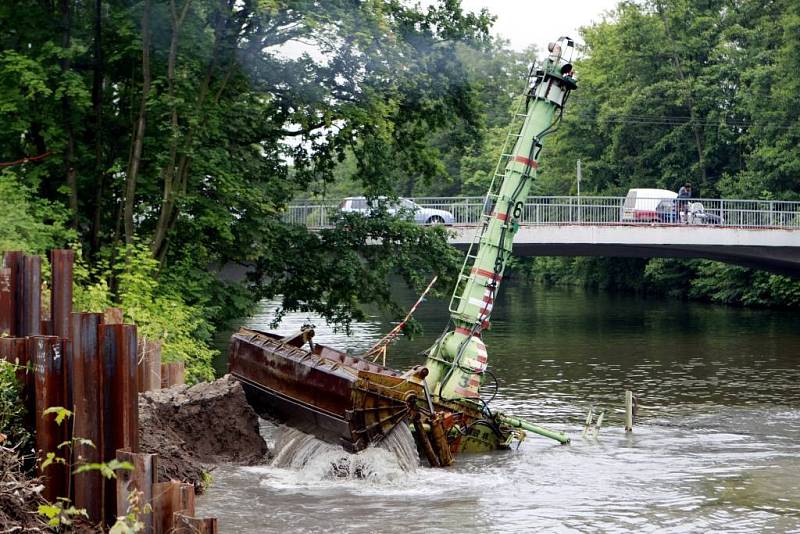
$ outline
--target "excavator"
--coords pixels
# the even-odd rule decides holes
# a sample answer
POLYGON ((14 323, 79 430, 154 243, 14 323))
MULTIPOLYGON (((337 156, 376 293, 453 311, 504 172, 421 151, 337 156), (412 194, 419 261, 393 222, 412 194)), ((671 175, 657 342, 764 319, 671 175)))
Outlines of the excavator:
POLYGON ((548 55, 541 64, 530 69, 524 98, 520 99, 507 139, 482 207, 482 223, 467 253, 449 305, 450 327, 428 350, 425 363, 403 372, 379 364, 315 342, 313 327, 285 336, 244 328, 232 336, 229 354, 229 372, 242 383, 250 403, 258 412, 355 452, 380 442, 399 424, 409 425, 420 453, 433 468, 451 465, 458 453, 481 452, 509 448, 516 441, 522 441, 528 432, 550 438, 563 444, 570 443, 566 435, 496 411, 480 395, 488 374, 488 353, 484 339, 516 233, 524 215, 524 203, 537 172, 540 153, 548 137, 556 131, 571 92, 578 89, 572 63, 575 41, 563 36, 548 46, 548 55))

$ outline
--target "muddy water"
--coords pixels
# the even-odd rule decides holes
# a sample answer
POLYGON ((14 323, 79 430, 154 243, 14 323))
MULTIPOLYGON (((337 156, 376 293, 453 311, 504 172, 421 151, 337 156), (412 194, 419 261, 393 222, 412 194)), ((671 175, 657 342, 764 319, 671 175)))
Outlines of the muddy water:
MULTIPOLYGON (((403 471, 396 457, 382 450, 369 450, 356 462, 368 476, 334 476, 329 461, 217 469, 213 488, 199 500, 200 513, 218 516, 222 532, 575 532, 615 531, 660 532, 800 532, 800 313, 756 311, 555 289, 505 285, 495 310, 492 330, 486 334, 491 366, 501 385, 493 406, 570 434, 574 441, 567 447, 532 435, 517 450, 461 457, 451 469, 403 471), (627 387, 640 396, 640 418, 632 435, 622 430, 622 398, 627 387), (588 408, 605 412, 605 422, 597 439, 580 437, 588 408)), ((399 369, 421 361, 420 353, 446 325, 446 304, 428 301, 418 314, 427 334, 414 341, 402 341, 391 349, 388 362, 399 369)), ((318 326, 318 341, 359 351, 371 346, 391 325, 377 318, 356 326, 350 338, 318 326)), ((265 432, 272 445, 279 445, 284 431, 266 424, 265 432)), ((293 315, 280 328, 289 332, 310 318, 293 315)), ((271 311, 266 305, 263 314, 253 318, 250 324, 264 327, 271 311)))

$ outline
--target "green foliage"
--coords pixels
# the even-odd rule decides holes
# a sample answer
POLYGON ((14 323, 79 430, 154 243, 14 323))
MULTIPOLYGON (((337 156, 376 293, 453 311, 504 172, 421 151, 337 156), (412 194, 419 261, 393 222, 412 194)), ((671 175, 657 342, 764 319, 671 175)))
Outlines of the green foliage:
POLYGON ((184 361, 187 378, 190 383, 213 379, 212 360, 216 352, 208 347, 212 334, 212 328, 205 316, 206 312, 202 307, 189 305, 184 299, 182 288, 166 282, 173 279, 158 277, 159 265, 145 245, 137 244, 107 251, 109 259, 98 261, 91 270, 80 260, 75 271, 77 283, 75 294, 75 307, 89 311, 101 312, 109 306, 118 306, 124 311, 126 320, 136 325, 138 337, 162 341, 162 362, 184 361), (113 282, 116 286, 116 292, 109 290, 113 282))
POLYGON ((54 414, 55 416, 55 422, 60 426, 63 421, 67 418, 72 416, 73 412, 65 408, 61 407, 48 407, 43 411, 42 416, 43 418, 47 415, 54 414))
POLYGON ((62 457, 57 457, 55 452, 47 452, 45 459, 41 463, 40 467, 43 471, 48 467, 53 464, 61 464, 66 465, 66 459, 62 457))
POLYGON ((14 446, 21 445, 24 450, 32 437, 25 424, 26 409, 21 397, 22 387, 16 376, 18 366, 0 358, 0 433, 5 435, 5 442, 14 446))
POLYGON ((707 260, 657 259, 646 260, 611 258, 517 258, 511 265, 512 273, 528 280, 555 285, 575 285, 648 294, 664 295, 676 298, 701 300, 730 305, 745 306, 796 308, 800 306, 800 282, 787 277, 707 260))
POLYGON ((201 484, 203 488, 204 494, 209 489, 210 489, 214 482, 214 476, 210 473, 212 472, 204 471, 203 470, 201 484))
POLYGON ((551 285, 582 285, 588 287, 612 290, 620 290, 632 292, 641 292, 647 289, 642 281, 642 270, 647 262, 634 258, 618 259, 610 258, 579 257, 575 258, 533 257, 531 258, 516 258, 510 265, 512 275, 520 276, 525 279, 551 285))
POLYGON ((118 517, 117 520, 110 530, 108 534, 134 534, 145 530, 145 525, 140 519, 141 514, 148 514, 152 513, 152 506, 148 503, 144 502, 144 493, 139 490, 134 490, 129 492, 128 497, 128 507, 125 515, 118 517))
MULTIPOLYGON (((165 359, 186 359, 191 380, 209 377, 211 352, 203 347, 213 329, 250 311, 255 300, 265 295, 282 296, 285 309, 315 309, 333 320, 347 322, 347 312, 390 297, 378 275, 310 279, 310 274, 296 275, 303 283, 286 282, 300 266, 323 276, 329 271, 305 261, 309 251, 292 246, 291 238, 312 245, 319 265, 330 265, 336 257, 377 265, 368 251, 336 239, 321 239, 280 223, 281 214, 292 197, 336 189, 335 180, 348 181, 342 193, 358 189, 373 195, 407 193, 419 184, 438 188, 459 167, 463 144, 479 144, 481 123, 478 72, 470 58, 488 47, 489 14, 465 12, 459 0, 437 0, 424 8, 405 2, 359 2, 167 0, 104 3, 98 15, 92 2, 17 0, 0 4, 0 20, 13 22, 0 26, 0 162, 16 161, 32 155, 48 155, 13 167, 22 191, 53 212, 27 220, 33 209, 9 209, 9 247, 38 252, 77 238, 92 269, 83 268, 75 306, 92 310, 118 304, 140 326, 140 334, 164 340, 165 359), (230 265, 271 267, 270 271, 251 269, 247 281, 220 282, 216 270, 230 265), (145 247, 124 253, 120 245, 145 242, 155 262, 144 262, 145 247), (53 222, 54 234, 13 229, 53 222), (299 42, 308 46, 309 53, 291 53, 299 42), (69 224, 76 234, 59 234, 69 224)), ((388 225, 393 238, 438 254, 442 235, 388 225)), ((404 255, 389 263, 412 281, 420 252, 404 255)), ((500 64, 485 69, 507 77, 500 64)))
POLYGON ((331 322, 342 325, 347 329, 351 321, 365 318, 363 302, 377 302, 393 315, 402 316, 405 312, 391 300, 390 274, 397 274, 419 293, 427 286, 432 273, 439 276, 438 295, 449 291, 455 279, 460 254, 447 244, 445 227, 424 227, 383 212, 367 217, 356 214, 346 214, 337 221, 334 228, 311 235, 303 229, 292 228, 272 244, 278 249, 285 250, 284 254, 256 264, 256 280, 268 280, 263 284, 256 284, 255 288, 265 299, 283 295, 284 308, 280 311, 279 316, 287 310, 297 310, 318 313, 331 322))
POLYGON ((693 297, 719 303, 752 306, 776 306, 796 308, 800 306, 800 282, 781 276, 772 274, 714 262, 700 262, 698 269, 698 276, 693 280, 689 294, 693 297))
POLYGON ((108 479, 116 478, 116 471, 121 469, 131 471, 135 468, 130 462, 121 462, 113 458, 111 461, 103 463, 87 463, 79 466, 72 472, 75 474, 92 471, 99 471, 102 476, 108 479))
MULTIPOLYGON (((489 40, 490 14, 465 12, 459 0, 438 0, 425 7, 407 2, 218 1, 158 0, 106 3, 97 18, 92 2, 15 0, 0 4, 0 40, 0 162, 36 155, 48 156, 13 166, 0 175, 0 247, 38 252, 78 240, 92 269, 80 268, 76 307, 95 310, 118 304, 140 326, 140 335, 164 340, 164 358, 186 360, 192 381, 210 377, 211 331, 248 312, 259 297, 282 298, 284 310, 315 311, 344 326, 371 302, 395 310, 384 276, 397 272, 416 289, 434 272, 449 273, 460 261, 445 245, 442 233, 378 218, 339 225, 342 235, 312 234, 280 222, 287 203, 294 197, 364 194, 368 196, 482 194, 492 175, 515 99, 533 54, 509 51, 505 43, 489 40), (246 280, 220 281, 219 271, 235 264, 247 272, 246 280), (309 53, 290 53, 304 42, 309 53), (386 238, 386 246, 365 245, 386 238)), ((797 78, 799 10, 793 1, 715 0, 699 3, 682 0, 622 2, 609 19, 582 30, 589 53, 576 65, 580 87, 571 99, 563 126, 545 147, 535 190, 556 195, 573 191, 575 160, 584 161, 584 192, 621 195, 631 186, 674 187, 691 176, 700 193, 797 198, 799 88, 797 78)), ((592 259, 563 261, 532 260, 532 276, 640 291, 656 281, 678 293, 711 299, 714 291, 689 283, 687 276, 709 276, 723 287, 749 278, 672 264, 592 259)), ((761 292, 742 301, 793 300, 792 286, 764 278, 761 292)))
POLYGON ((650 291, 678 298, 685 298, 689 296, 689 291, 696 273, 697 262, 693 261, 689 262, 683 260, 655 258, 649 261, 644 270, 644 276, 646 285, 650 291))
POLYGON ((68 213, 59 203, 37 197, 34 189, 28 186, 9 170, 0 171, 0 251, 19 250, 34 254, 43 254, 53 248, 62 248, 75 239, 78 235, 73 231, 67 229, 68 213))
POLYGON ((79 509, 72 505, 70 505, 68 500, 59 498, 58 502, 39 505, 37 510, 38 514, 47 519, 48 526, 53 527, 70 527, 77 518, 81 517, 88 518, 88 515, 84 509, 79 509))

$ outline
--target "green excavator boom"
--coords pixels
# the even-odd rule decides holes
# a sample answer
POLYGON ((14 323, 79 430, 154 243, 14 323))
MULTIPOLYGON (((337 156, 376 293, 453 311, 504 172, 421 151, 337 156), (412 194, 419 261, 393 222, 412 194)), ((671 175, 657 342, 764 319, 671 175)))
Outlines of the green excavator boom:
POLYGON ((514 236, 524 215, 525 201, 537 173, 539 155, 546 137, 555 131, 571 91, 577 88, 571 62, 574 44, 571 39, 563 37, 548 46, 549 54, 540 67, 531 69, 525 98, 514 116, 523 122, 513 121, 508 139, 483 205, 483 223, 468 251, 450 303, 450 311, 453 329, 442 336, 428 352, 426 366, 430 370, 426 380, 433 395, 445 399, 477 399, 489 359, 481 333, 489 327, 489 320, 512 248, 514 236))

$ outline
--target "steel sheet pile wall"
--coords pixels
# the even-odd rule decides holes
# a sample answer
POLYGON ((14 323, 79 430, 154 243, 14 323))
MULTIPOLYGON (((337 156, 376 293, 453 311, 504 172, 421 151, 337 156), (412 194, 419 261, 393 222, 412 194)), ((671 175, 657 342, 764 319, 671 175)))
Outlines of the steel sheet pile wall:
MULTIPOLYGON (((74 432, 75 436, 90 440, 95 446, 77 442, 74 449, 74 457, 86 463, 100 463, 103 457, 102 444, 102 416, 100 408, 103 404, 101 377, 103 367, 98 342, 98 328, 102 322, 103 314, 97 313, 71 313, 72 351, 72 392, 74 407, 74 432)), ((103 507, 103 479, 99 471, 88 471, 73 476, 73 500, 76 507, 85 509, 92 520, 97 521, 101 520, 103 507)))
MULTIPOLYGON (((161 344, 156 341, 143 341, 137 346, 136 326, 123 323, 123 310, 111 308, 102 313, 72 313, 74 250, 53 250, 51 256, 52 271, 49 318, 42 318, 42 291, 41 258, 17 252, 5 252, 0 270, 0 358, 17 365, 17 376, 22 386, 22 399, 27 408, 30 427, 35 430, 37 452, 40 467, 50 452, 66 461, 48 461, 45 469, 39 468, 45 484, 44 495, 50 502, 67 497, 77 508, 85 509, 91 522, 109 525, 132 509, 138 509, 147 534, 171 531, 179 526, 196 525, 204 532, 216 532, 216 519, 194 519, 194 491, 191 485, 156 484, 157 455, 138 453, 138 392, 159 388, 161 380, 161 344), (116 480, 104 479, 96 469, 76 474, 71 472, 81 465, 108 462, 115 459, 132 463, 134 471, 118 470, 116 480), (44 414, 47 408, 66 407, 73 417, 58 424, 54 414, 44 414), (74 441, 72 449, 58 445, 74 441), (175 512, 183 512, 178 520, 175 512)), ((170 368, 168 383, 183 375, 181 363, 180 370, 170 368)))
MULTIPOLYGON (((136 366, 136 333, 135 326, 122 324, 101 324, 98 329, 99 348, 104 356, 101 380, 103 387, 103 401, 101 418, 105 423, 112 420, 113 424, 103 424, 102 445, 103 456, 106 461, 116 458, 117 450, 122 449, 137 453, 138 449, 138 390, 136 366)), ((105 486, 105 510, 106 518, 114 517, 117 508, 116 485, 108 482, 105 486)))
POLYGON ((161 370, 161 342, 143 339, 139 339, 138 344, 138 375, 139 393, 143 392, 160 389, 162 377, 161 370))

